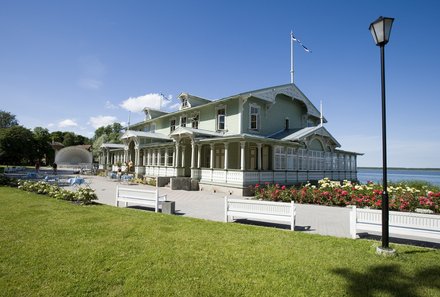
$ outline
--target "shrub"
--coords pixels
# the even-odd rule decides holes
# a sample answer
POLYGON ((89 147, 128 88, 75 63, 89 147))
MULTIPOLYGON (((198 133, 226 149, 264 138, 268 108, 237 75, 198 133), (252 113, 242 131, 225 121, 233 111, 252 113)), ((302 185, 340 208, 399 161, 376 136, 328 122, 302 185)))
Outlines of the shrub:
MULTIPOLYGON (((348 181, 332 181, 327 178, 319 181, 317 186, 308 183, 299 188, 282 186, 278 184, 273 185, 267 183, 263 186, 258 184, 253 187, 256 199, 264 200, 289 202, 293 200, 297 203, 304 204, 314 204, 332 206, 340 206, 355 205, 359 207, 365 207, 377 209, 381 209, 382 197, 382 189, 380 184, 368 183, 365 185, 354 184, 348 181)), ((423 209, 430 210, 436 213, 440 213, 440 191, 435 187, 430 187, 429 184, 419 183, 414 187, 409 184, 401 183, 388 185, 389 201, 389 206, 390 210, 401 211, 415 211, 415 209, 423 209)))
POLYGON ((90 204, 93 200, 97 200, 97 197, 93 189, 87 188, 80 188, 75 192, 63 189, 56 185, 52 185, 46 182, 42 181, 34 182, 35 181, 20 180, 18 183, 18 188, 25 191, 37 193, 38 194, 47 195, 50 197, 57 199, 69 201, 75 201, 81 204, 90 204))

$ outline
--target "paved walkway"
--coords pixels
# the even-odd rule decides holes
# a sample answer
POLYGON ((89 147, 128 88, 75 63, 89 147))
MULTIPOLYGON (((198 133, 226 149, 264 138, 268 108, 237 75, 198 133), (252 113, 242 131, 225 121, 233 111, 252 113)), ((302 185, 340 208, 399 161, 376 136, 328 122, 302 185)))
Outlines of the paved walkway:
MULTIPOLYGON (((349 228, 349 209, 336 207, 332 208, 313 205, 297 205, 296 230, 311 233, 341 237, 350 237, 349 228)), ((167 199, 176 202, 176 214, 186 216, 215 221, 224 221, 224 193, 212 193, 204 191, 193 191, 171 190, 162 186, 159 190, 160 195, 167 194, 167 199)), ((104 204, 111 205, 115 205, 116 187, 119 183, 103 177, 93 176, 88 177, 84 177, 91 182, 90 185, 95 191, 98 197, 98 202, 104 204)), ((275 226, 281 228, 289 229, 288 225, 273 224, 269 223, 240 220, 241 223, 249 223, 266 226, 275 226)), ((150 189, 155 189, 155 187, 144 185, 125 185, 128 187, 132 187, 150 189)))

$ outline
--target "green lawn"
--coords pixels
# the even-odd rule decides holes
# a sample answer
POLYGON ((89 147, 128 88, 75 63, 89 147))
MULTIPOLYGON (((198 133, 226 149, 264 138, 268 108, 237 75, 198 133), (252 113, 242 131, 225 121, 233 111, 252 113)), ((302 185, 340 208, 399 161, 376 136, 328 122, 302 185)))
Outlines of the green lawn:
POLYGON ((164 215, 151 212, 97 205, 82 206, 10 188, 0 187, 0 296, 234 296, 440 296, 440 251, 400 245, 394 246, 398 251, 398 257, 384 258, 375 254, 376 241, 342 239, 269 228, 212 222, 184 217, 164 215))

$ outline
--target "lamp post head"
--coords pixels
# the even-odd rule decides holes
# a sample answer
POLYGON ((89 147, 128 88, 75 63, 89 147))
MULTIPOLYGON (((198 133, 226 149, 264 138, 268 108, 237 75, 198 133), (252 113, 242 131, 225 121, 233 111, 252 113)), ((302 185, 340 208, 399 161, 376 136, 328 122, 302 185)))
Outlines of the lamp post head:
POLYGON ((388 43, 390 37, 391 29, 394 19, 394 18, 383 17, 381 16, 376 20, 370 24, 369 29, 377 46, 383 46, 388 43))

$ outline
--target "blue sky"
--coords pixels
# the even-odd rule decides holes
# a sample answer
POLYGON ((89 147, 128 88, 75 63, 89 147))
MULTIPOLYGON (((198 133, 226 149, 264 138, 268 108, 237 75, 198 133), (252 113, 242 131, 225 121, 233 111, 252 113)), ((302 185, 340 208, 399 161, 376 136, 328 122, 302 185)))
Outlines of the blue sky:
MULTIPOLYGON (((290 79, 290 31, 314 52, 310 54, 295 46, 295 83, 317 107, 322 99, 328 129, 342 145, 342 149, 366 153, 357 163, 362 166, 381 166, 380 54, 368 30, 369 24, 381 15, 395 18, 390 41, 386 48, 388 151, 388 166, 413 167, 440 167, 440 136, 439 121, 440 100, 439 58, 440 4, 436 1, 210 1, 0 1, 0 108, 16 115, 20 123, 29 128, 40 126, 55 130, 71 131, 91 137, 96 126, 114 121, 128 122, 128 109, 137 110, 141 101, 157 107, 157 94, 162 93, 171 98, 163 108, 172 109, 178 95, 183 91, 212 100, 251 90, 288 83, 290 79)), ((143 120, 141 113, 132 112, 131 123, 143 120)))

